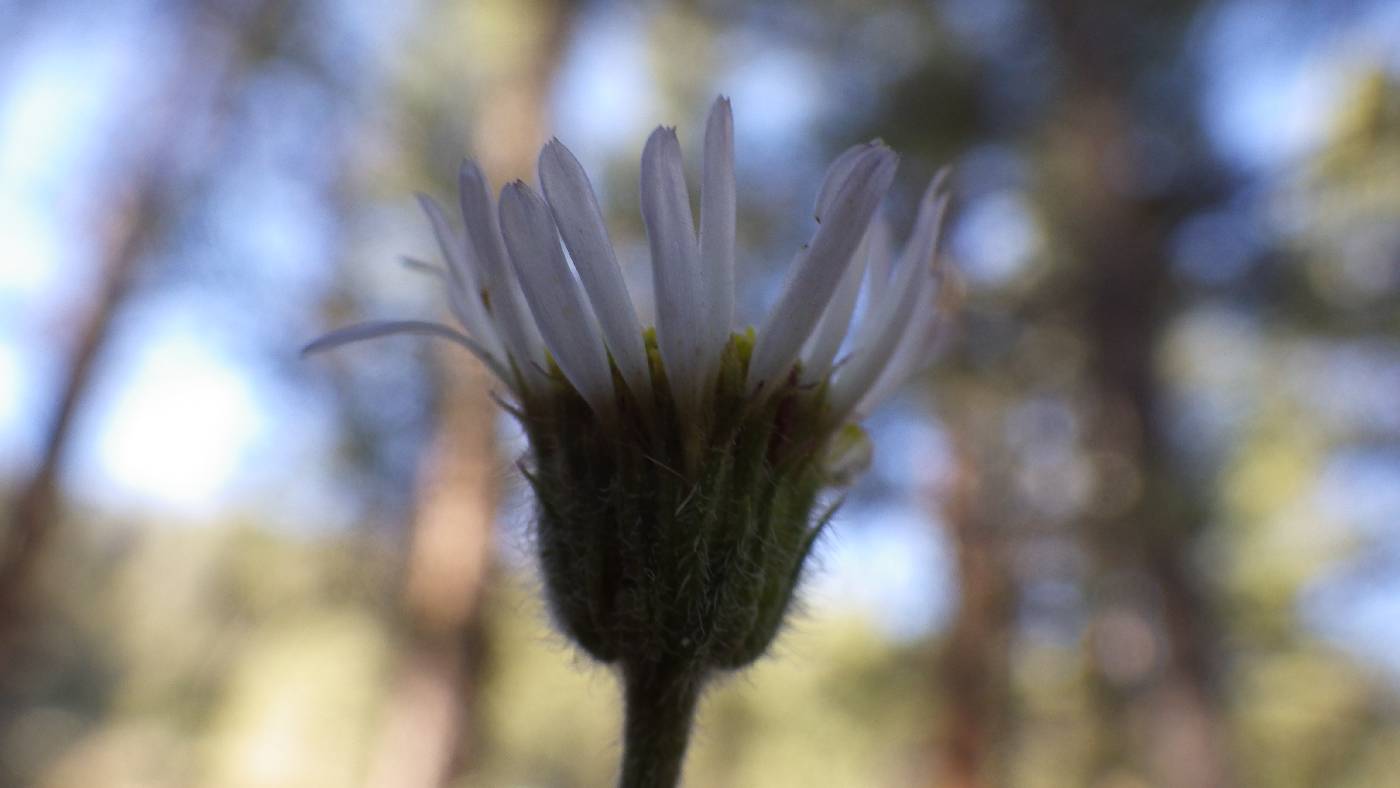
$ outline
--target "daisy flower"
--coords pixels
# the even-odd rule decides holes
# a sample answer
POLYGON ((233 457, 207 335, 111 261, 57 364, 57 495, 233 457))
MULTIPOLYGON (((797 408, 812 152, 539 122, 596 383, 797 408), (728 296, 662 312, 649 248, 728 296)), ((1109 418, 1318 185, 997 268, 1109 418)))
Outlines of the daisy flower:
POLYGON ((912 234, 897 256, 879 207, 896 173, 897 155, 878 142, 853 146, 831 163, 815 202, 816 233, 796 254, 776 302, 757 328, 734 331, 736 190, 730 101, 720 97, 708 115, 704 137, 698 233, 675 129, 658 127, 647 140, 641 159, 640 204, 650 248, 656 325, 644 328, 628 292, 597 200, 583 167, 558 139, 543 146, 538 165, 540 191, 516 180, 493 201, 485 176, 474 160, 463 163, 459 177, 460 227, 429 197, 419 196, 446 265, 415 264, 441 278, 458 326, 411 320, 371 322, 340 329, 309 344, 306 354, 391 333, 427 334, 457 342, 487 366, 509 393, 502 404, 520 421, 529 440, 529 458, 521 464, 538 501, 536 539, 550 608, 560 628, 590 656, 619 667, 627 709, 622 785, 674 785, 701 687, 718 672, 742 668, 764 653, 782 624, 812 545, 835 509, 822 492, 846 484, 868 464, 871 446, 856 422, 929 362, 940 319, 935 302, 940 276, 934 253, 947 198, 937 176, 920 202, 912 234), (865 308, 854 319, 863 286, 865 308))

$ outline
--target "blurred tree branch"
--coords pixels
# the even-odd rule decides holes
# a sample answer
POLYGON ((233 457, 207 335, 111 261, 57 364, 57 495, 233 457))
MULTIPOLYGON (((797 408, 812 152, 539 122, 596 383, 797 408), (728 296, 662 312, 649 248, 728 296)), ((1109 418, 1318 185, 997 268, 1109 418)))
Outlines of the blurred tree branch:
POLYGON ((167 226, 172 209, 183 198, 184 176, 177 152, 183 134, 207 113, 216 112, 251 48, 250 39, 264 32, 258 20, 279 3, 254 0, 232 3, 205 1, 183 9, 184 42, 168 84, 161 86, 156 98, 157 111, 130 135, 124 133, 112 139, 136 144, 114 149, 107 161, 116 163, 91 201, 100 211, 92 235, 98 261, 91 298, 63 322, 75 326, 58 379, 54 408, 46 419, 38 461, 19 485, 0 542, 0 674, 21 648, 25 635, 26 619, 35 603, 35 572, 61 518, 61 477, 73 437, 74 422, 85 404, 121 310, 134 293, 141 270, 167 226))

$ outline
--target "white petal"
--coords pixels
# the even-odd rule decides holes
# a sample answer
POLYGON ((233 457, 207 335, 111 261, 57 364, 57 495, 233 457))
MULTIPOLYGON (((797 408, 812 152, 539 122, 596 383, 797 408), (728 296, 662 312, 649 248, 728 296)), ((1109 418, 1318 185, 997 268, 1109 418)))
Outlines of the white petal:
POLYGON ((641 169, 641 207, 651 250, 657 318, 657 341, 672 392, 683 415, 693 415, 698 408, 709 367, 719 359, 708 359, 709 323, 691 211, 682 166, 681 152, 674 129, 658 128, 648 139, 643 153, 641 169))
POLYGON ((955 310, 957 286, 945 286, 946 269, 941 258, 935 262, 935 281, 930 294, 915 310, 912 327, 907 331, 892 359, 853 411, 853 418, 858 420, 871 412, 892 393, 932 364, 937 354, 952 335, 952 315, 955 310))
POLYGON ((500 220, 505 243, 527 300, 548 348, 566 377, 599 415, 611 414, 614 404, 612 377, 605 350, 593 316, 582 290, 565 260, 554 221, 546 202, 524 183, 517 181, 506 186, 500 199, 500 220))
MULTIPOLYGON (((879 258, 872 257, 870 264, 881 271, 872 270, 871 289, 868 293, 862 319, 855 331, 851 346, 855 349, 871 346, 884 323, 882 317, 887 317, 896 307, 901 297, 899 288, 894 286, 892 256, 888 247, 888 227, 880 227, 887 234, 880 240, 885 246, 879 258)), ((930 182, 920 202, 914 228, 899 259, 924 255, 925 264, 932 265, 939 229, 946 203, 941 196, 947 173, 947 167, 938 172, 930 182)))
POLYGON ((850 175, 858 160, 876 146, 873 142, 852 146, 841 153, 828 167, 814 205, 814 217, 819 224, 827 215, 838 190, 850 175))
POLYGON ((460 282, 474 280, 474 274, 470 271, 466 261, 466 251, 464 239, 453 231, 440 205, 432 197, 419 192, 416 196, 421 207, 428 218, 451 276, 460 282))
POLYGON ((868 227, 877 205, 891 183, 898 158, 885 147, 873 147, 860 155, 832 200, 828 220, 821 224, 808 250, 798 256, 789 273, 783 292, 759 329, 748 372, 748 385, 753 391, 784 376, 831 299, 850 262, 853 253, 868 227))
POLYGON ((300 352, 303 357, 335 348, 347 344, 395 334, 410 334, 440 337, 457 343, 472 353, 508 386, 514 388, 515 384, 507 370, 474 340, 451 327, 432 322, 409 320, 372 321, 350 326, 333 331, 306 345, 300 352))
POLYGON ((876 312, 867 315, 850 360, 838 373, 831 387, 829 401, 833 418, 841 420, 847 416, 877 380, 900 345, 905 331, 909 330, 913 311, 923 294, 932 290, 936 285, 933 263, 939 229, 947 201, 946 196, 936 193, 941 184, 935 180, 923 200, 914 231, 901 259, 889 301, 896 301, 888 309, 882 304, 876 312))
POLYGON ((647 399, 651 392, 650 372, 639 319, 626 287, 595 196, 583 168, 569 150, 557 140, 551 140, 540 153, 539 174, 547 201, 601 326, 603 336, 624 379, 636 396, 647 399))
POLYGON ((802 356, 803 363, 802 376, 803 382, 814 383, 824 379, 830 371, 835 356, 847 333, 868 259, 868 248, 875 228, 873 224, 856 251, 834 294, 814 332, 808 340, 802 356))
POLYGON ((866 301, 866 309, 877 308, 884 300, 893 269, 894 259, 888 221, 883 214, 877 213, 868 233, 867 241, 868 257, 866 301))
POLYGON ((419 193, 417 197, 432 226, 447 265, 444 279, 449 291, 449 304, 454 315, 472 337, 476 339, 487 352, 504 363, 506 355, 495 327, 480 297, 481 286, 471 261, 473 256, 467 246, 464 237, 454 232, 450 226, 441 207, 432 197, 419 193))
POLYGON ((874 383, 861 399, 853 411, 854 418, 858 420, 870 412, 926 365, 935 348, 940 325, 939 313, 933 298, 924 298, 922 303, 916 306, 911 326, 898 341, 898 347, 874 383))
POLYGON ((504 346, 516 362, 516 367, 529 385, 542 385, 545 381, 544 370, 546 362, 539 333, 524 304, 516 277, 507 260, 496 211, 484 176, 475 161, 466 160, 459 171, 459 197, 469 242, 481 272, 480 284, 490 305, 490 309, 504 346))
POLYGON ((701 197, 701 222, 699 238, 700 259, 707 288, 707 300, 712 331, 711 352, 716 359, 721 355, 729 339, 733 320, 735 277, 736 191, 732 110, 728 98, 721 96, 713 105, 706 126, 701 197))
POLYGON ((400 255, 399 260, 400 264, 406 268, 417 273, 421 273, 436 277, 446 284, 449 274, 448 270, 440 265, 407 255, 400 255))
POLYGON ((828 401, 834 421, 843 420, 866 393, 886 367, 900 345, 905 332, 909 330, 914 308, 919 301, 926 278, 918 276, 917 266, 905 264, 898 270, 895 283, 897 299, 890 311, 868 317, 877 328, 867 333, 868 343, 854 347, 850 356, 837 373, 830 388, 828 401))

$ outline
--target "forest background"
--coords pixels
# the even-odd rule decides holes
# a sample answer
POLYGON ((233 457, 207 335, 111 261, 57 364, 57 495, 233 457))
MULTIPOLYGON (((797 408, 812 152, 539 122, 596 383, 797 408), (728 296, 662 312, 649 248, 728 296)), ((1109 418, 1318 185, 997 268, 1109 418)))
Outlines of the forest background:
POLYGON ((707 697, 687 775, 698 786, 1383 786, 1400 773, 1400 4, 1378 0, 1046 0, 618 3, 557 0, 372 3, 275 0, 10 0, 0 3, 0 772, 0 786, 590 786, 610 783, 619 745, 612 676, 576 657, 547 625, 530 559, 530 505, 515 465, 524 443, 489 400, 486 380, 466 355, 403 337, 302 362, 296 349, 328 328, 362 318, 440 315, 442 293, 395 261, 434 249, 412 193, 450 195, 459 158, 476 155, 497 184, 532 176, 538 146, 557 134, 593 174, 636 297, 650 297, 636 186, 640 145, 655 124, 676 125, 693 164, 702 114, 717 93, 732 96, 736 120, 742 317, 759 315, 810 224, 811 201, 826 162, 848 144, 880 136, 904 157, 888 211, 901 238, 920 186, 939 165, 952 164, 955 201, 942 252, 957 274, 957 325, 935 370, 870 421, 877 457, 819 548, 800 614, 770 657, 707 697))

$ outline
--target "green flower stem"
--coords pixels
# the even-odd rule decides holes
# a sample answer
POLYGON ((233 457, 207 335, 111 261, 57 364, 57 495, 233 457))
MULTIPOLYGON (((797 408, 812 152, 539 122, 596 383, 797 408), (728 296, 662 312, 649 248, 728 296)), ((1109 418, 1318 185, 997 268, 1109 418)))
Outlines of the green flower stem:
POLYGON ((679 784, 685 754, 703 681, 692 669, 674 663, 649 663, 624 665, 623 676, 625 699, 624 751, 620 788, 673 788, 679 784))

